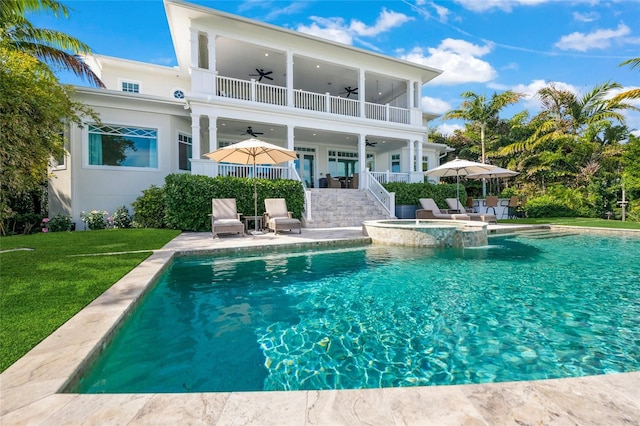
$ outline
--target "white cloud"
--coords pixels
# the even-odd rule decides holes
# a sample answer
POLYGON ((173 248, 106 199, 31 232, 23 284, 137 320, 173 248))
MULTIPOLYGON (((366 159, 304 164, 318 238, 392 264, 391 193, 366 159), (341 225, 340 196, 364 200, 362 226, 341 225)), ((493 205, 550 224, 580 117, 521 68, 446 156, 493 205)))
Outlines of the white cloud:
POLYGON ((339 17, 325 18, 314 16, 308 18, 313 22, 309 25, 300 24, 296 27, 297 31, 342 43, 352 45, 355 37, 372 37, 388 31, 405 23, 414 19, 406 15, 392 11, 383 8, 374 25, 369 27, 361 21, 353 19, 348 26, 344 19, 339 17))
POLYGON ((589 23, 597 20, 601 17, 600 16, 597 12, 586 12, 588 13, 573 12, 573 17, 575 21, 589 23))
POLYGON ((273 20, 282 15, 291 15, 299 12, 307 6, 304 2, 294 2, 289 5, 285 7, 275 7, 271 8, 271 12, 265 16, 264 20, 269 21, 273 20))
POLYGON ((495 9, 499 9, 508 12, 512 10, 514 6, 533 6, 550 1, 551 0, 456 0, 454 1, 467 9, 476 12, 483 12, 495 9))
POLYGON ((551 84, 552 84, 559 90, 563 90, 571 92, 575 94, 579 94, 579 91, 573 85, 562 82, 548 82, 544 80, 533 80, 528 84, 522 84, 516 85, 510 88, 513 91, 525 94, 525 99, 523 100, 525 107, 537 111, 541 109, 541 103, 537 96, 537 92, 541 89, 551 84))
POLYGON ((452 109, 449 103, 440 99, 424 96, 421 99, 421 103, 423 111, 438 114, 442 114, 452 109))
POLYGON ((313 16, 309 18, 314 22, 310 25, 298 25, 297 31, 327 39, 337 42, 350 45, 352 44, 353 36, 346 27, 342 18, 322 18, 313 16))
POLYGON ((586 33, 575 32, 568 35, 562 36, 555 46, 563 50, 574 50, 582 52, 592 49, 603 49, 609 47, 613 40, 620 39, 631 33, 631 29, 621 22, 617 29, 607 29, 597 30, 591 33, 585 34, 586 33))
POLYGON ((444 135, 449 136, 453 135, 456 130, 463 130, 464 126, 460 124, 452 124, 445 123, 438 125, 436 129, 440 133, 444 135))
POLYGON ((407 54, 400 57, 405 60, 443 70, 442 74, 430 83, 434 85, 449 85, 473 82, 485 83, 495 78, 497 73, 489 63, 477 58, 490 52, 494 48, 490 45, 480 46, 461 40, 446 39, 436 48, 428 48, 426 55, 422 48, 417 47, 407 54))
POLYGON ((383 32, 385 32, 395 27, 397 27, 413 19, 406 15, 392 11, 389 11, 384 7, 376 21, 375 25, 369 26, 358 20, 352 20, 349 29, 359 36, 375 36, 383 32))

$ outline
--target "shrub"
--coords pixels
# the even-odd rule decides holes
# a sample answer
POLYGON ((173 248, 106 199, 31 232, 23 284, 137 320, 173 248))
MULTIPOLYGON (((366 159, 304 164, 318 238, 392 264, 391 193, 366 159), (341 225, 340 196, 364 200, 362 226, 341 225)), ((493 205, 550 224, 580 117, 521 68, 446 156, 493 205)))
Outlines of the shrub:
MULTIPOLYGON (((164 189, 166 205, 165 209, 166 225, 170 228, 191 231, 209 231, 211 225, 209 217, 212 198, 235 198, 238 212, 247 215, 254 215, 254 179, 247 178, 223 176, 214 178, 203 176, 184 174, 173 174, 166 177, 164 189)), ((291 180, 277 180, 255 179, 257 195, 257 215, 262 215, 264 211, 264 198, 285 198, 289 209, 294 217, 301 218, 304 205, 304 190, 300 182, 291 180)))
POLYGON ((87 213, 83 211, 81 214, 81 219, 87 226, 91 230, 95 230, 104 229, 108 227, 111 218, 108 218, 108 212, 103 210, 93 210, 87 213))
POLYGON ((117 209, 112 217, 113 219, 112 223, 114 228, 129 228, 131 225, 131 217, 128 210, 126 206, 122 206, 117 209))
POLYGON ((66 215, 56 214, 50 218, 46 218, 42 220, 43 224, 43 232, 55 232, 70 231, 72 223, 72 219, 70 215, 66 215), (47 229, 47 231, 44 230, 47 229))
POLYGON ((576 217, 580 216, 578 211, 574 209, 561 200, 557 199, 550 195, 544 195, 542 196, 530 199, 524 207, 527 217, 533 218, 556 217, 576 217))
POLYGON ((165 215, 164 189, 154 185, 149 188, 142 191, 142 195, 131 204, 134 211, 132 225, 139 228, 166 228, 165 215))
MULTIPOLYGON (((432 198, 440 206, 444 208, 446 204, 445 198, 456 198, 456 184, 409 183, 395 182, 397 183, 388 183, 383 185, 387 191, 395 193, 395 201, 396 205, 419 205, 419 198, 432 198)), ((467 194, 463 185, 460 185, 460 196, 461 200, 466 201, 467 194)))

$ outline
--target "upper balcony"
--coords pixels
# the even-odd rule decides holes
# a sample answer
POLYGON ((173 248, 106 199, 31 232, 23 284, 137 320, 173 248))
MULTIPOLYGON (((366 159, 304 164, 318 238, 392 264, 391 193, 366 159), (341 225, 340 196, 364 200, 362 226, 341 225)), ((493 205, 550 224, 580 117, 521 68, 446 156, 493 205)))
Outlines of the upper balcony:
POLYGON ((296 109, 343 116, 356 117, 402 124, 422 124, 422 112, 418 109, 412 109, 393 106, 388 103, 384 104, 362 101, 332 94, 328 92, 322 93, 298 89, 291 89, 291 95, 288 88, 272 84, 263 83, 254 79, 248 80, 221 76, 217 76, 214 71, 192 67, 192 92, 215 97, 240 100, 256 103, 289 107, 296 109))

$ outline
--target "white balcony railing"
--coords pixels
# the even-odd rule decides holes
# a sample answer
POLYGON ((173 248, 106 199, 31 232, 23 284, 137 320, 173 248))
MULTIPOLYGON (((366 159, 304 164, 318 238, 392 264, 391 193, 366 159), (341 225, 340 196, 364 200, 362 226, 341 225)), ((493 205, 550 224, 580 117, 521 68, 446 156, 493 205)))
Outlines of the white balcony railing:
MULTIPOLYGON (((273 105, 288 106, 287 88, 258 82, 254 79, 250 80, 245 80, 215 75, 211 70, 192 68, 192 90, 197 93, 273 105)), ((293 90, 293 108, 345 116, 360 117, 360 100, 352 99, 332 95, 328 93, 318 93, 301 90, 293 90)), ((365 118, 375 120, 406 124, 411 124, 413 115, 409 109, 373 103, 365 102, 365 118)), ((420 123, 420 117, 413 119, 420 123)))
POLYGON ((395 217, 395 193, 389 193, 373 175, 368 169, 365 172, 364 186, 369 192, 388 213, 391 217, 395 217))
POLYGON ((409 173, 396 173, 387 171, 385 172, 370 172, 373 178, 378 182, 382 184, 396 182, 410 183, 411 181, 409 173))

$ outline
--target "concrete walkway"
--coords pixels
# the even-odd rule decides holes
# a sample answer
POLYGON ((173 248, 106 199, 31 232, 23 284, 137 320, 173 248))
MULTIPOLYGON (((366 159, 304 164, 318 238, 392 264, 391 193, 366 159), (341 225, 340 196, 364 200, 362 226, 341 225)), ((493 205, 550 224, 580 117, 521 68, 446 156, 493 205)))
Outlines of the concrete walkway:
MULTIPOLYGON (((302 234, 266 235, 212 239, 210 233, 184 233, 159 250, 0 375, 0 425, 46 424, 183 425, 191 424, 226 425, 540 425, 589 425, 640 425, 640 372, 567 379, 472 385, 328 391, 255 392, 167 394, 106 394, 86 395, 58 393, 70 382, 76 380, 77 369, 93 360, 120 320, 126 317, 145 290, 166 267, 175 253, 252 250, 258 247, 349 245, 369 242, 359 227, 358 228, 304 229, 302 234)), ((512 231, 520 227, 493 225, 490 230, 497 234, 512 231)))

